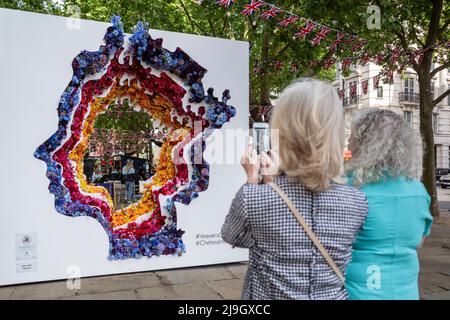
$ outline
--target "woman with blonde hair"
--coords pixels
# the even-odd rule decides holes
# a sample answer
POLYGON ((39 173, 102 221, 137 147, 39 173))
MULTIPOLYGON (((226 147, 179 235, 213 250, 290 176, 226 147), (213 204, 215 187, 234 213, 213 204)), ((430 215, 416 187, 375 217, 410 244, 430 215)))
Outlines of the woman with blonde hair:
POLYGON ((346 283, 350 299, 403 299, 419 299, 418 283, 419 265, 417 251, 424 237, 429 235, 432 219, 429 211, 430 197, 421 182, 415 179, 416 173, 414 159, 414 132, 404 121, 402 117, 391 111, 373 108, 360 113, 353 121, 349 145, 352 155, 348 168, 350 183, 357 187, 366 194, 369 205, 368 217, 353 246, 352 262, 348 266, 346 283))
POLYGON ((344 122, 341 104, 333 87, 322 81, 306 79, 291 85, 284 90, 275 106, 271 119, 271 129, 277 131, 279 138, 279 153, 271 150, 270 155, 262 154, 258 157, 251 142, 241 160, 247 175, 247 181, 238 191, 231 205, 230 211, 222 228, 222 238, 233 246, 249 248, 249 263, 242 298, 247 299, 347 299, 347 294, 343 280, 351 255, 352 244, 367 215, 367 202, 363 193, 342 183, 344 142, 344 122), (264 183, 258 184, 260 167, 264 183))

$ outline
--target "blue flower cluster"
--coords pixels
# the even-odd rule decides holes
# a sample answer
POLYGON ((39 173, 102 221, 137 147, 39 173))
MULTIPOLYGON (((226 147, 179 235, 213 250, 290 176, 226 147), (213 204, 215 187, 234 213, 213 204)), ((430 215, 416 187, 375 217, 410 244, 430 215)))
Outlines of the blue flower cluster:
POLYGON ((227 105, 227 102, 230 98, 229 90, 225 90, 223 93, 222 102, 219 102, 217 98, 214 97, 212 87, 208 91, 208 95, 204 101, 209 104, 208 111, 207 109, 206 117, 210 123, 213 128, 220 128, 226 123, 230 121, 230 119, 236 115, 236 110, 233 106, 227 105))
POLYGON ((176 229, 176 224, 167 224, 159 231, 154 234, 144 236, 139 239, 119 238, 114 236, 112 240, 112 245, 110 248, 110 253, 108 257, 109 260, 122 260, 130 258, 138 259, 144 256, 148 257, 173 254, 180 255, 185 251, 185 246, 181 238, 184 232, 176 229))

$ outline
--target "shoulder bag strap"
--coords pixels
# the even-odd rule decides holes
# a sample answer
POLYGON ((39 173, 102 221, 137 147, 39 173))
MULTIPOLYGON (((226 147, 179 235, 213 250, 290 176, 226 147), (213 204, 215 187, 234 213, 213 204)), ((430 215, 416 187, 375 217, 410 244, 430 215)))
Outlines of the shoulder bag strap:
POLYGON ((310 228, 305 220, 299 211, 295 207, 293 203, 279 186, 272 182, 267 184, 274 189, 284 201, 289 208, 292 212, 294 216, 303 228, 306 233, 325 259, 328 264, 338 277, 343 284, 345 284, 345 279, 343 275, 332 258, 327 251, 315 234, 310 228))

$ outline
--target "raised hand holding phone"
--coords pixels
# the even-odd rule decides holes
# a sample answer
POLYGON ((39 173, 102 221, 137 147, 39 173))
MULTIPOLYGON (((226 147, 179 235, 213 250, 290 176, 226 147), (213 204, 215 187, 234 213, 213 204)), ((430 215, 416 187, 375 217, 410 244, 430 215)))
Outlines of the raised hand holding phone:
POLYGON ((260 162, 257 154, 253 144, 253 138, 249 136, 249 143, 241 159, 241 164, 245 171, 247 175, 247 183, 252 184, 256 184, 259 182, 259 178, 260 162))

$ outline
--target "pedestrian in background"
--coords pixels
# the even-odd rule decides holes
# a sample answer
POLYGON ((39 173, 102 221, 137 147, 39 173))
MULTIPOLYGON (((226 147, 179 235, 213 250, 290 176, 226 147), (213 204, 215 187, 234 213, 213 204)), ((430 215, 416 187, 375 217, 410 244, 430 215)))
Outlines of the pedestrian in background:
POLYGON ((122 172, 123 178, 125 182, 125 191, 126 189, 125 196, 125 201, 129 203, 133 201, 135 189, 135 171, 133 161, 129 159, 124 167, 123 166, 122 172))

